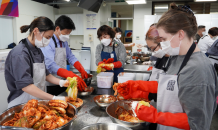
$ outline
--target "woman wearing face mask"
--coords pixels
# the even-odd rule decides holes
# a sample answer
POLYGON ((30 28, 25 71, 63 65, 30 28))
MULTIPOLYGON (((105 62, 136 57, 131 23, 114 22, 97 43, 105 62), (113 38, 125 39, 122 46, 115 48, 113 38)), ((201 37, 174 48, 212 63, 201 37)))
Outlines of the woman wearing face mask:
POLYGON ((112 28, 106 25, 104 25, 100 27, 97 32, 98 37, 101 42, 101 44, 97 45, 96 50, 95 56, 96 58, 96 65, 104 64, 107 71, 108 72, 114 72, 114 82, 117 82, 117 77, 119 73, 124 71, 123 69, 126 59, 127 53, 126 55, 126 50, 124 46, 121 42, 116 42, 118 41, 113 40, 115 36, 115 33, 112 28), (103 61, 104 59, 109 61, 110 60, 112 59, 113 60, 109 62, 105 62, 103 61))
POLYGON ((151 26, 153 27, 150 27, 146 35, 146 41, 148 50, 152 52, 152 56, 156 57, 157 58, 156 63, 152 71, 152 75, 151 75, 149 80, 152 81, 158 81, 157 76, 158 73, 162 73, 164 69, 164 71, 166 71, 168 64, 166 64, 169 58, 169 56, 164 53, 161 48, 160 41, 161 43, 161 38, 159 36, 158 32, 156 28, 156 26, 151 26))
MULTIPOLYGON (((116 34, 115 33, 115 37, 114 40, 121 43, 123 42, 119 39, 122 37, 122 32, 121 28, 117 27, 116 27, 112 30, 114 30, 116 34)), ((132 43, 128 44, 124 44, 125 47, 130 47, 135 46, 135 43, 132 43)))
POLYGON ((201 37, 198 43, 198 46, 203 53, 205 53, 206 57, 207 56, 209 55, 206 53, 209 48, 211 47, 215 40, 218 35, 218 28, 216 27, 212 27, 214 28, 210 28, 208 32, 208 35, 203 35, 205 36, 201 37))
POLYGON ((10 93, 8 97, 8 108, 22 103, 26 103, 28 100, 35 99, 40 99, 49 100, 56 99, 65 100, 65 97, 57 97, 52 95, 45 92, 45 84, 46 80, 54 84, 58 84, 63 87, 63 86, 67 87, 69 83, 65 80, 61 80, 51 75, 45 67, 43 54, 39 48, 44 47, 48 45, 52 36, 54 32, 54 26, 53 22, 49 19, 45 17, 38 17, 29 25, 21 26, 21 33, 27 32, 30 29, 30 33, 28 37, 24 39, 9 53, 5 63, 5 78, 7 85, 8 89, 10 93))
POLYGON ((189 130, 189 129, 196 130, 209 130, 213 115, 216 108, 216 98, 218 91, 217 76, 214 67, 207 57, 200 50, 193 41, 195 35, 197 30, 197 23, 194 14, 189 6, 180 6, 178 7, 174 4, 170 4, 171 9, 162 16, 158 22, 157 27, 159 35, 162 39, 161 46, 164 52, 172 57, 170 61, 170 65, 166 73, 159 74, 158 84, 141 86, 137 82, 129 84, 126 82, 128 89, 123 90, 118 85, 118 92, 123 96, 127 98, 131 97, 131 94, 136 90, 140 90, 144 92, 157 93, 157 109, 152 106, 146 106, 140 103, 135 109, 138 118, 147 122, 158 123, 158 130, 178 130, 182 129, 189 130))
MULTIPOLYGON (((46 67, 50 73, 57 77, 66 79, 68 77, 77 77, 78 83, 78 87, 79 91, 84 91, 86 87, 87 87, 85 83, 82 79, 87 78, 88 78, 87 72, 86 72, 81 64, 78 60, 72 53, 70 48, 69 48, 67 40, 69 40, 69 36, 73 29, 74 30, 75 30, 75 26, 73 22, 68 16, 62 15, 55 22, 55 31, 49 44, 49 45, 41 49, 45 57, 45 61, 46 67), (71 71, 66 70, 67 63, 68 63, 74 66, 81 74, 82 78, 81 78, 75 74, 71 71)), ((65 91, 66 89, 59 86, 60 85, 55 85, 51 83, 47 82, 47 92, 54 95, 58 95, 65 91)))

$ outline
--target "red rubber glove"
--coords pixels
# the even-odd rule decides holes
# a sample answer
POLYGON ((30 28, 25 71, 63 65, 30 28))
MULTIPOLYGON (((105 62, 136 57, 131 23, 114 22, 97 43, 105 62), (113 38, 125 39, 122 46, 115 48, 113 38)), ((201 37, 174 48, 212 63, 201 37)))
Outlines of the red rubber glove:
POLYGON ((97 64, 99 65, 106 62, 106 59, 102 59, 104 60, 100 62, 97 64))
POLYGON ((157 93, 158 83, 157 81, 144 81, 140 80, 136 81, 130 80, 117 86, 117 89, 118 93, 126 99, 132 98, 137 95, 141 95, 141 91, 144 92, 146 92, 147 96, 150 93, 157 93))
POLYGON ((105 61, 103 68, 105 68, 107 70, 112 70, 114 68, 121 68, 122 67, 122 63, 119 61, 111 63, 106 63, 105 61))
POLYGON ((151 71, 153 68, 151 65, 147 70, 147 71, 151 71))
POLYGON ((157 112, 157 109, 150 105, 150 107, 142 105, 137 111, 138 106, 138 104, 135 110, 136 113, 138 118, 141 120, 152 123, 157 123, 162 125, 167 126, 175 127, 181 129, 190 130, 190 127, 188 122, 188 118, 186 113, 179 113, 161 112, 157 112))
POLYGON ((75 74, 71 71, 65 70, 67 69, 59 68, 57 72, 57 75, 64 78, 71 77, 72 78, 73 77, 77 77, 77 82, 78 80, 77 86, 78 84, 77 88, 78 86, 79 91, 82 91, 80 92, 84 91, 87 86, 85 82, 77 75, 75 74))
POLYGON ((108 60, 104 62, 107 63, 105 64, 112 63, 114 62, 114 59, 113 58, 108 58, 110 59, 106 59, 108 60))
POLYGON ((81 73, 82 79, 87 79, 88 78, 88 74, 87 73, 79 61, 77 61, 74 63, 74 67, 81 73))

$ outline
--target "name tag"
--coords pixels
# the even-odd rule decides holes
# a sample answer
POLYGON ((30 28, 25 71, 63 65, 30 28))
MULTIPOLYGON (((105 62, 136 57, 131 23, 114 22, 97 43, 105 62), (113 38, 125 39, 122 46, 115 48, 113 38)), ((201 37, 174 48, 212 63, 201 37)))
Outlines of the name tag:
POLYGON ((111 58, 114 58, 114 54, 112 53, 110 54, 111 58))

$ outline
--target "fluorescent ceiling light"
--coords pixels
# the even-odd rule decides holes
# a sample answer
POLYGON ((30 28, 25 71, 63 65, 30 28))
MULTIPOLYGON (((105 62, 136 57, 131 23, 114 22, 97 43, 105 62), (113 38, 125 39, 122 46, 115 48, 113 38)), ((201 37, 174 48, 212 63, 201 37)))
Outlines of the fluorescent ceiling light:
POLYGON ((168 9, 168 7, 155 7, 155 9, 168 9))
POLYGON ((71 0, 66 0, 68 2, 71 0))
POLYGON ((214 1, 218 1, 216 0, 194 0, 197 2, 207 2, 214 1))
POLYGON ((144 0, 127 0, 125 1, 129 4, 146 4, 146 1, 144 0))

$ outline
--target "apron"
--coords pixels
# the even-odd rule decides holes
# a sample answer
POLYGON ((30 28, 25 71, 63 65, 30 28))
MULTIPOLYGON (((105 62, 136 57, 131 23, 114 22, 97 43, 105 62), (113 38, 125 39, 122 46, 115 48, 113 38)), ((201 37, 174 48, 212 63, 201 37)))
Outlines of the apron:
MULTIPOLYGON (((116 44, 113 44, 113 51, 110 53, 102 51, 104 50, 104 44, 101 52, 101 57, 102 61, 103 59, 107 59, 106 60, 110 58, 114 58, 114 62, 118 61, 117 60, 117 57, 115 51, 115 46, 114 45, 116 44)), ((105 72, 113 72, 114 74, 114 82, 118 83, 116 82, 118 82, 118 77, 117 77, 119 73, 124 72, 124 69, 122 68, 114 68, 113 70, 107 71, 105 72)))
MULTIPOLYGON (((169 75, 165 73, 160 74, 159 76, 159 80, 157 96, 157 111, 160 112, 180 113, 184 113, 184 112, 179 100, 178 95, 179 90, 178 85, 178 75, 183 68, 189 60, 194 50, 195 50, 196 44, 193 43, 184 59, 177 75, 169 75)), ((158 126, 157 130, 182 130, 174 127, 165 126, 158 124, 158 126)))
MULTIPOLYGON (((29 52, 31 59, 32 57, 33 63, 33 73, 32 71, 34 85, 36 86, 43 91, 45 91, 46 75, 46 71, 44 62, 42 63, 35 63, 29 46, 26 40, 27 39, 23 39, 22 41, 25 45, 29 52)), ((39 99, 25 92, 22 93, 22 94, 13 100, 8 104, 8 108, 15 106, 19 104, 25 103, 32 99, 39 99)))
POLYGON ((217 65, 218 63, 218 56, 211 56, 210 54, 209 58, 213 65, 216 63, 217 65))
MULTIPOLYGON (((67 62, 66 57, 66 48, 57 48, 57 44, 55 39, 54 36, 52 38, 55 44, 55 55, 54 60, 57 65, 64 69, 66 69, 67 64, 66 60, 67 62)), ((48 83, 47 81, 46 86, 58 86, 54 84, 53 84, 49 82, 48 83)), ((51 74, 54 76, 60 79, 64 79, 63 78, 55 74, 51 74)))

